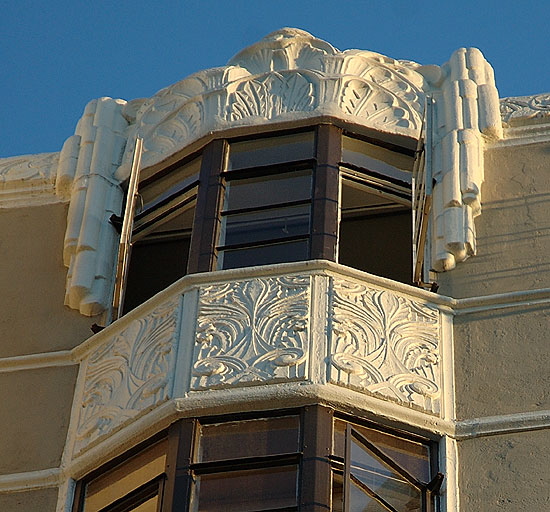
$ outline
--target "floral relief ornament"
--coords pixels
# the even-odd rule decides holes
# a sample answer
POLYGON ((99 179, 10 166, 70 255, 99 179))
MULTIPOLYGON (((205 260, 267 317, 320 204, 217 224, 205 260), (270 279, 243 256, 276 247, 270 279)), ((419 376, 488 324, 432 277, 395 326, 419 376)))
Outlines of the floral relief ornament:
POLYGON ((309 277, 287 276, 216 284, 200 288, 199 308, 195 342, 193 373, 191 389, 201 389, 221 387, 229 385, 247 385, 269 381, 302 379, 306 377, 306 368, 308 345, 309 277))
POLYGON ((331 361, 331 380, 335 383, 382 395, 400 402, 415 404, 432 412, 439 412, 439 314, 437 310, 384 290, 371 289, 361 284, 348 281, 338 281, 333 283, 331 361))
POLYGON ((177 320, 176 303, 169 302, 159 307, 146 317, 135 320, 120 334, 115 335, 90 354, 86 365, 85 386, 81 406, 75 451, 79 451, 93 440, 105 434, 137 415, 141 411, 161 403, 168 398, 175 360, 176 330, 177 320))

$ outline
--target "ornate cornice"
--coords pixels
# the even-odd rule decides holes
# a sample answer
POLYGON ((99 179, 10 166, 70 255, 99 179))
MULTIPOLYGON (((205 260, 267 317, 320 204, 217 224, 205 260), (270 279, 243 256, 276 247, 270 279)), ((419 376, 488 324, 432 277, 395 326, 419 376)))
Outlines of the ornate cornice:
MULTIPOLYGON (((407 61, 398 61, 373 52, 357 50, 340 51, 305 31, 287 28, 271 33, 259 42, 243 50, 230 60, 227 66, 201 71, 161 91, 151 98, 129 103, 124 113, 132 124, 129 135, 129 142, 138 136, 144 139, 143 167, 154 165, 206 134, 236 126, 262 124, 329 115, 341 118, 384 132, 418 138, 421 128, 426 80, 418 70, 421 66, 407 61)), ((117 174, 121 180, 128 175, 133 145, 129 143, 123 163, 117 174)))
POLYGON ((55 202, 63 200, 55 195, 55 187, 56 175, 60 153, 45 153, 44 154, 26 155, 0 159, 0 207, 28 206, 32 204, 41 204, 55 202))
POLYGON ((550 93, 545 93, 531 96, 514 97, 504 98, 500 100, 500 109, 503 122, 508 126, 514 126, 530 124, 550 123, 550 93))

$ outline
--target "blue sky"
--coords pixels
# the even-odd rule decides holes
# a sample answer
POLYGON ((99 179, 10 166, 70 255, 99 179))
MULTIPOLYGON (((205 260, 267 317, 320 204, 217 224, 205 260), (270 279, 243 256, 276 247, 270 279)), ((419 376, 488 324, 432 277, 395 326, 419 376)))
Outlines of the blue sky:
POLYGON ((146 97, 200 69, 224 65, 235 53, 278 28, 289 26, 304 29, 342 49, 353 48, 368 49, 399 59, 407 59, 426 64, 442 64, 460 46, 477 46, 494 66, 500 96, 518 96, 550 91, 548 1, 466 0, 459 2, 440 0, 332 0, 112 0, 19 0, 4 3, 0 17, 1 104, 0 109, 0 157, 60 150, 65 139, 71 135, 88 101, 103 96, 130 99, 146 97))

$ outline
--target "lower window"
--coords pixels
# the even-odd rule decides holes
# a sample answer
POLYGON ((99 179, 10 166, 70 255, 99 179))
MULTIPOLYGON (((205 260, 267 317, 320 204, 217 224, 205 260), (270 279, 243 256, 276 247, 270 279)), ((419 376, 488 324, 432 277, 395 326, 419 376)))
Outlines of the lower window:
POLYGON ((156 441, 136 453, 98 469, 78 483, 73 512, 168 512, 172 511, 223 512, 298 511, 303 510, 421 512, 435 511, 437 493, 442 477, 435 469, 436 451, 434 443, 416 436, 386 431, 368 423, 352 422, 343 417, 336 417, 331 409, 320 406, 309 406, 298 410, 274 411, 263 417, 255 417, 250 414, 229 417, 180 420, 156 441))

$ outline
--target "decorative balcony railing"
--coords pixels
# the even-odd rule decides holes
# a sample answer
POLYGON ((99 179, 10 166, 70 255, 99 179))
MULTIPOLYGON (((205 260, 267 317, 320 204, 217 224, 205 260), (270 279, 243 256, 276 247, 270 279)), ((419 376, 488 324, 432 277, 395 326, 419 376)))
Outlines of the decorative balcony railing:
POLYGON ((450 337, 442 327, 451 317, 444 297, 327 262, 313 261, 193 275, 186 277, 96 335, 78 349, 81 365, 73 416, 77 429, 71 454, 75 456, 169 400, 184 401, 222 391, 241 389, 241 398, 246 401, 246 389, 254 385, 256 394, 269 386, 291 384, 344 387, 357 393, 358 403, 364 395, 403 406, 434 417, 442 417, 442 353, 450 354, 450 337))

